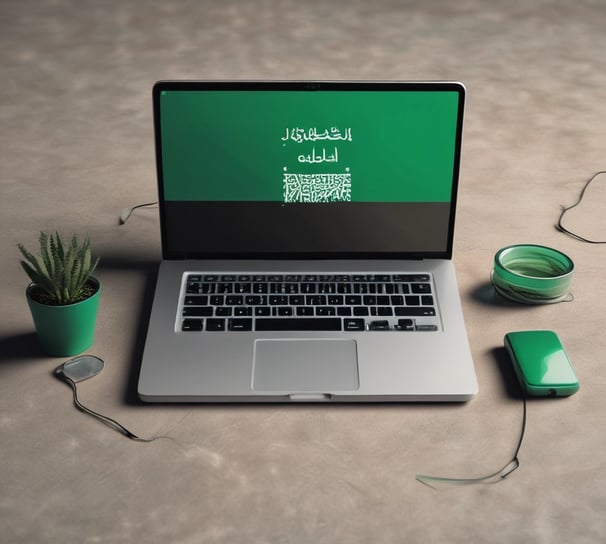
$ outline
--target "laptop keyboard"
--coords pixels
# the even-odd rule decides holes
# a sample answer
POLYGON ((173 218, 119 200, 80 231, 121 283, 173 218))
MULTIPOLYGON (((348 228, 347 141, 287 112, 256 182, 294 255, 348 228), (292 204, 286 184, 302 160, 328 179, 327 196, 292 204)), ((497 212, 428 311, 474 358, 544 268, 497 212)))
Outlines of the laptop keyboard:
POLYGON ((186 273, 179 309, 178 327, 183 332, 264 331, 437 331, 439 326, 431 275, 427 274, 286 274, 209 274, 186 273))

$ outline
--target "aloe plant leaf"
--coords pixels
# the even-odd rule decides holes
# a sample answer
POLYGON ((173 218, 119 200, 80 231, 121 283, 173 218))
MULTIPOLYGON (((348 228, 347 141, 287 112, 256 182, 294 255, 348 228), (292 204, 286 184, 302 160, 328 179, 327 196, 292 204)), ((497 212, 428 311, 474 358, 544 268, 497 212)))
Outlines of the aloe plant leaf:
POLYGON ((30 252, 21 244, 17 244, 23 258, 20 262, 23 269, 33 283, 41 288, 59 304, 67 304, 78 301, 82 294, 83 287, 96 267, 99 261, 98 257, 93 261, 90 248, 90 240, 87 236, 80 246, 77 236, 73 235, 69 243, 65 243, 58 232, 51 234, 42 231, 39 236, 39 255, 35 255, 30 252))

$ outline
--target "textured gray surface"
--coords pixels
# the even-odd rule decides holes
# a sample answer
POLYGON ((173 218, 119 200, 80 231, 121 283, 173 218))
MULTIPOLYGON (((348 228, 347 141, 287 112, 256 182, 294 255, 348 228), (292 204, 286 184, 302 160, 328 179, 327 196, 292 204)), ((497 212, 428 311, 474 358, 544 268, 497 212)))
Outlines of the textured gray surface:
MULTIPOLYGON (((605 407, 603 273, 606 247, 584 245, 553 230, 561 204, 572 204, 588 175, 606 166, 606 5, 600 0, 468 1, 175 1, 171 2, 3 0, 0 4, 0 184, 0 242, 5 255, 0 264, 0 523, 5 543, 54 542, 598 542, 606 532, 606 437, 603 420, 605 407), (124 227, 116 224, 122 207, 155 199, 150 89, 155 80, 170 78, 458 79, 469 87, 455 256, 466 319, 480 387, 479 397, 464 406, 143 406, 133 397, 154 262, 160 257, 156 210, 139 210, 124 227), (15 242, 33 244, 40 228, 89 233, 103 262, 98 274, 105 285, 93 352, 106 360, 105 372, 80 387, 81 401, 118 419, 140 435, 169 434, 175 441, 133 443, 73 408, 69 388, 50 375, 62 360, 45 357, 38 349, 24 298, 26 279, 18 265, 15 242), (414 481, 417 473, 476 476, 498 469, 513 452, 521 424, 522 403, 512 395, 510 367, 499 348, 505 331, 537 328, 557 330, 578 370, 582 391, 567 400, 529 402, 527 435, 520 454, 521 468, 500 484, 431 489, 414 481), (496 300, 486 282, 495 250, 520 241, 552 245, 568 253, 576 262, 573 303, 525 308, 496 300)), ((594 184, 586 205, 571 212, 567 222, 588 236, 606 240, 603 182, 594 184)))

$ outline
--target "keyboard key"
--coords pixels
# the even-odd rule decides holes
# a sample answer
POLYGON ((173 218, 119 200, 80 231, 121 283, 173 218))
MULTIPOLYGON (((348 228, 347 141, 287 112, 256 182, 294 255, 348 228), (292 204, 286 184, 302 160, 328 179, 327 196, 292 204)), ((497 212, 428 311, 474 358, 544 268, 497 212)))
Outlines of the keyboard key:
POLYGON ((431 285, 428 283, 415 283, 411 284, 411 292, 415 294, 422 294, 431 293, 431 285))
POLYGON ((405 319, 399 319, 397 324, 397 328, 404 331, 410 331, 414 330, 414 323, 413 319, 407 318, 403 318, 405 319))
POLYGON ((206 322, 206 330, 209 331, 225 331, 225 319, 218 319, 215 318, 211 319, 207 319, 206 322))
POLYGON ((259 318, 255 320, 255 331, 338 331, 342 330, 342 322, 341 318, 259 318))
POLYGON ((389 322, 386 320, 377 320, 375 321, 371 321, 369 325, 369 330, 389 330, 389 322))
POLYGON ((202 295, 189 295, 185 297, 184 304, 188 306, 190 305, 194 305, 203 306, 208 305, 208 296, 202 295))
POLYGON ((239 282, 241 283, 236 283, 234 286, 234 292, 236 293, 245 294, 250 292, 251 290, 251 284, 249 283, 245 283, 239 282))
POLYGON ((225 294, 232 293, 233 291, 233 283, 218 283, 217 286, 217 293, 221 294, 225 294))
POLYGON ((316 306, 322 306, 327 304, 327 299, 326 295, 309 295, 307 296, 306 297, 306 303, 307 305, 316 306))
POLYGON ((182 331, 200 331, 202 330, 203 320, 199 319, 184 319, 182 325, 182 331))
POLYGON ((406 306, 402 307, 395 307, 394 311, 396 316, 436 316, 435 308, 431 307, 415 306, 411 307, 406 306))
POLYGON ((189 282, 186 287, 186 291, 188 294, 191 293, 199 293, 200 291, 200 283, 196 282, 189 282))
POLYGON ((289 305, 294 306, 303 306, 305 303, 305 299, 303 295, 290 295, 288 299, 288 301, 289 305))
POLYGON ((208 317, 213 315, 213 308, 208 306, 204 306, 200 307, 183 307, 183 317, 190 317, 194 316, 199 317, 208 317))
POLYGON ((249 306, 267 305, 267 296, 257 295, 247 295, 244 300, 245 304, 249 306))
POLYGON ((230 331, 252 331, 252 324, 253 320, 248 318, 233 318, 228 320, 228 327, 230 331))
POLYGON ((399 295, 392 295, 390 299, 391 305, 396 306, 403 306, 404 304, 404 300, 403 296, 399 295))
POLYGON ((298 284, 296 283, 287 283, 283 284, 285 292, 291 294, 297 294, 299 291, 298 284))
POLYGON ((347 331, 358 331, 365 330, 365 324, 364 319, 349 318, 351 319, 344 319, 344 329, 347 331))
POLYGON ((318 287, 318 292, 324 294, 332 294, 336 292, 336 285, 333 283, 325 283, 323 284, 319 284, 318 287))

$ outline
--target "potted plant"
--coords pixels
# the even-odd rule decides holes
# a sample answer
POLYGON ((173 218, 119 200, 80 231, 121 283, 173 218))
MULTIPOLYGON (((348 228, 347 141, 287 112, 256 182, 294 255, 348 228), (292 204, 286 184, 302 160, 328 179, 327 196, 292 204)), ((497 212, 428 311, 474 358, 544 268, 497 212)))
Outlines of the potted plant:
POLYGON ((21 244, 17 245, 24 259, 19 261, 32 282, 26 289, 26 296, 40 342, 45 351, 54 356, 68 356, 83 352, 93 344, 96 318, 101 288, 99 280, 92 276, 99 260, 91 257, 90 241, 87 236, 81 245, 74 234, 69 244, 65 243, 58 232, 52 234, 41 232, 39 238, 39 255, 33 255, 21 244))

